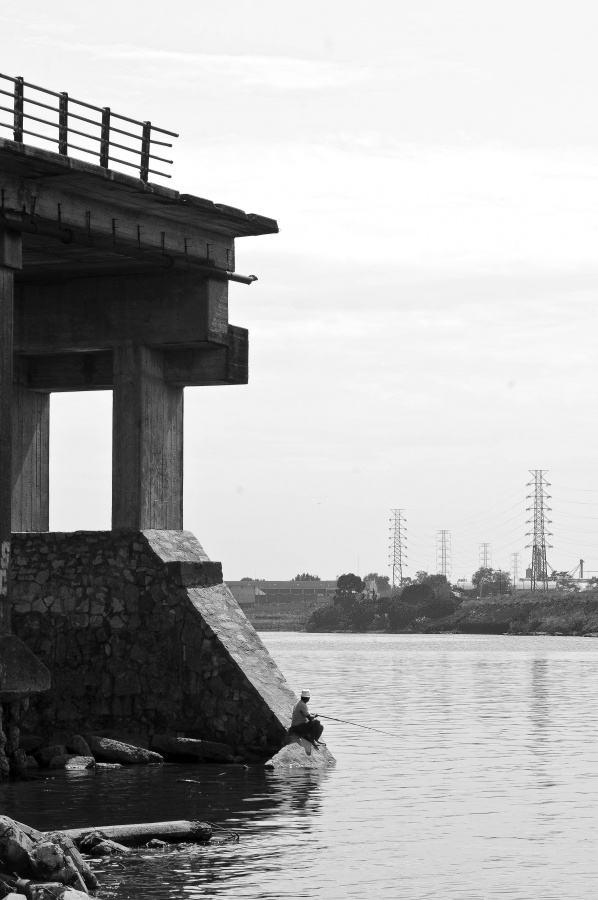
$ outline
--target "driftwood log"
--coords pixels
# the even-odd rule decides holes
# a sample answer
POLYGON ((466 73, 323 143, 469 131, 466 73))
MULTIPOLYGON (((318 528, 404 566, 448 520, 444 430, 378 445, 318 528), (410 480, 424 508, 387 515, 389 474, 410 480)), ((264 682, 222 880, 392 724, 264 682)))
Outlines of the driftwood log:
POLYGON ((212 836, 212 828, 207 822, 179 820, 166 822, 106 826, 63 830, 63 834, 71 838, 77 847, 87 834, 97 833, 109 840, 117 842, 126 846, 140 846, 155 838, 171 843, 187 842, 192 843, 208 843, 212 836))

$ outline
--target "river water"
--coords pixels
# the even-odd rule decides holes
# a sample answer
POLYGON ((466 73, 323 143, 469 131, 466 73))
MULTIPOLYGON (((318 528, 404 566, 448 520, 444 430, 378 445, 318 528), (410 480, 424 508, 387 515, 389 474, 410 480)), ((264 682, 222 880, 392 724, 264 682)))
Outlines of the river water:
POLYGON ((162 852, 139 851, 132 857, 96 866, 104 898, 146 900, 169 898, 324 898, 328 900, 381 896, 411 900, 533 900, 594 900, 598 892, 598 854, 594 851, 598 824, 598 641, 584 638, 446 635, 330 635, 266 633, 261 636, 295 690, 311 688, 312 710, 393 732, 393 737, 328 721, 324 737, 338 764, 323 774, 275 775, 257 767, 188 766, 140 767, 97 773, 61 773, 46 781, 0 785, 1 812, 42 829, 186 818, 201 818, 239 831, 240 843, 162 852))

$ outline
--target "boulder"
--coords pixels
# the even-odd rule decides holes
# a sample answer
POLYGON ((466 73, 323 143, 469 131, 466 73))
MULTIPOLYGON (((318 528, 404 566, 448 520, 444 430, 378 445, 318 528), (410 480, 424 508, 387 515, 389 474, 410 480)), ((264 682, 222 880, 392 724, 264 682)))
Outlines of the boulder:
POLYGON ((98 761, 107 762, 114 762, 126 764, 160 764, 164 761, 160 754, 131 745, 107 738, 90 735, 84 736, 94 756, 98 761))
POLYGON ((55 756, 49 763, 49 769, 82 770, 95 767, 95 760, 92 755, 84 756, 69 754, 55 756))
POLYGON ((31 757, 26 755, 24 750, 20 749, 17 749, 12 756, 10 760, 10 766, 11 774, 25 779, 31 769, 38 769, 38 763, 31 757))
POLYGON ((21 733, 19 745, 27 754, 31 753, 43 747, 45 741, 43 737, 39 735, 21 733))
MULTIPOLYGON (((61 832, 49 833, 42 833, 4 816, 0 816, 0 864, 2 868, 12 872, 13 876, 4 876, 11 889, 24 890, 29 898, 30 881, 20 881, 14 875, 34 881, 53 882, 81 889, 86 897, 88 889, 95 890, 99 884, 70 837, 61 832)), ((38 900, 45 900, 45 896, 40 887, 38 900)))
POLYGON ((55 744, 55 745, 44 747, 34 753, 33 756, 40 767, 47 767, 52 759, 58 756, 62 756, 67 754, 67 750, 65 744, 55 744))
POLYGON ((97 760, 95 766, 96 770, 109 770, 120 769, 124 767, 119 763, 110 763, 98 762, 97 760))
POLYGON ((32 830, 5 816, 0 816, 0 861, 2 867, 19 875, 29 875, 31 870, 30 856, 36 845, 36 841, 42 838, 41 833, 32 830))
POLYGON ((82 877, 69 855, 53 840, 45 839, 35 845, 30 855, 31 870, 34 878, 46 881, 55 881, 66 885, 86 888, 82 877))
POLYGON ((72 838, 62 831, 46 833, 42 836, 48 840, 53 841, 63 852, 69 859, 81 877, 86 888, 92 890, 97 889, 98 885, 97 879, 84 859, 72 838))
POLYGON ((99 831, 86 832, 78 844, 79 850, 89 855, 96 857, 127 854, 130 853, 129 848, 105 837, 100 830, 99 831))
POLYGON ((232 748, 226 744, 198 739, 182 737, 174 737, 163 735, 154 735, 151 740, 150 749, 157 751, 168 761, 206 761, 233 762, 235 759, 232 748))
POLYGON ((273 757, 265 763, 265 767, 270 769, 281 770, 292 768, 311 769, 324 769, 331 765, 335 764, 336 761, 325 745, 321 744, 317 747, 312 747, 306 740, 300 739, 288 744, 273 757))
POLYGON ((79 734, 69 736, 65 743, 68 751, 77 755, 87 757, 92 756, 91 750, 84 738, 79 734))

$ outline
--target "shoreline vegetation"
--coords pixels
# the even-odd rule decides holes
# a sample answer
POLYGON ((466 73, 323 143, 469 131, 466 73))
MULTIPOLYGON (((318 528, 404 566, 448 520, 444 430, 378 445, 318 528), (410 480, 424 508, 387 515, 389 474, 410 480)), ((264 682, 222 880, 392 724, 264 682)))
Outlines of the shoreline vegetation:
POLYGON ((307 621, 305 630, 309 632, 390 633, 415 633, 422 634, 439 633, 584 636, 598 637, 598 590, 588 590, 581 594, 568 591, 532 592, 520 592, 484 597, 460 597, 447 591, 442 597, 431 591, 410 599, 407 588, 399 598, 372 598, 345 597, 316 610, 307 621))

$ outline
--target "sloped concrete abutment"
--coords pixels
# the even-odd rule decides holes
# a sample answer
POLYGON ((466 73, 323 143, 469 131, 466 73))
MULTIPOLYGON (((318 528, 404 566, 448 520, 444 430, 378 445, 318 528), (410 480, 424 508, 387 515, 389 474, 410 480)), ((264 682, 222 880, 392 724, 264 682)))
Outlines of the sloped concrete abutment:
POLYGON ((222 580, 221 564, 210 560, 195 537, 187 531, 146 530, 132 531, 14 534, 11 577, 14 632, 52 673, 51 690, 32 698, 22 724, 27 731, 47 736, 66 730, 112 734, 135 734, 150 737, 156 733, 180 734, 228 743, 237 749, 278 747, 283 743, 295 696, 258 636, 222 580))

